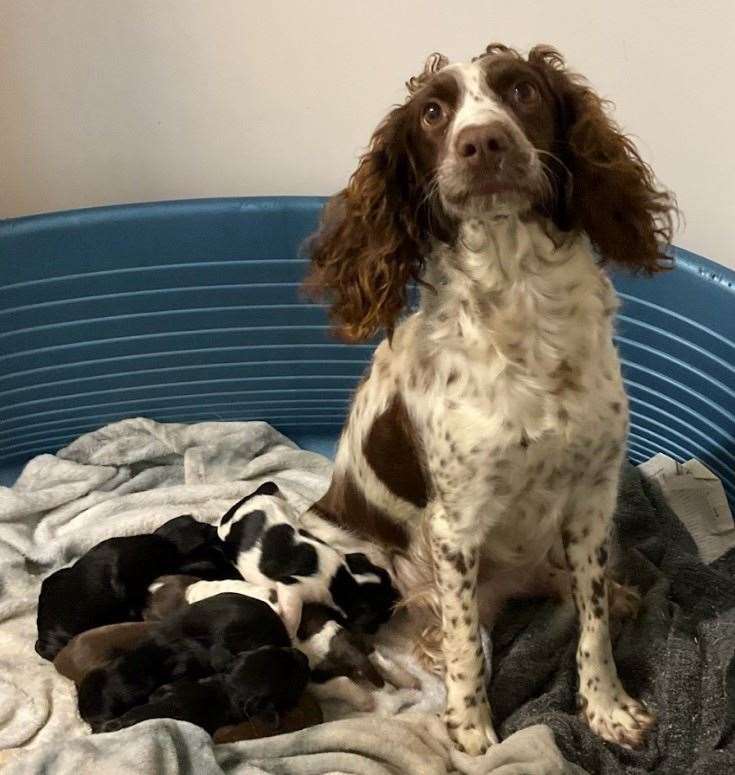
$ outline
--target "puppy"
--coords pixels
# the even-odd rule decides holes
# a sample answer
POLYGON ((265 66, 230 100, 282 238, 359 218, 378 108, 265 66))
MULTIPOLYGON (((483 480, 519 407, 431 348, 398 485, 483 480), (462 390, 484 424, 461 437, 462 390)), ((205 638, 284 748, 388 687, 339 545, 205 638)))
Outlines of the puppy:
POLYGON ((105 666, 90 672, 79 685, 78 700, 80 714, 97 732, 104 722, 121 715, 128 710, 147 701, 157 688, 182 678, 198 679, 228 670, 237 655, 263 646, 290 647, 291 643, 283 623, 271 608, 262 601, 230 593, 218 595, 182 608, 163 620, 153 624, 151 634, 135 648, 105 666))
POLYGON ((159 689, 146 704, 133 708, 122 715, 103 724, 100 731, 114 731, 152 718, 172 718, 197 724, 211 734, 221 727, 250 719, 257 721, 261 719, 278 719, 281 713, 287 712, 297 705, 308 681, 309 671, 306 657, 296 649, 265 646, 240 655, 228 675, 217 675, 199 680, 186 679, 159 689))
POLYGON ((78 708, 80 716, 91 726, 94 732, 99 732, 105 722, 121 715, 131 708, 144 704, 155 691, 164 684, 188 677, 196 679, 205 677, 213 672, 208 648, 195 642, 188 643, 185 647, 177 648, 179 644, 168 645, 150 637, 142 641, 138 646, 109 663, 91 671, 83 678, 78 686, 78 708))
POLYGON ((363 554, 344 555, 308 531, 298 527, 297 515, 273 482, 267 482, 232 506, 220 521, 219 536, 224 540, 229 556, 236 564, 244 579, 259 586, 276 590, 281 613, 290 635, 294 636, 298 628, 304 603, 321 603, 337 609, 343 615, 347 628, 360 632, 375 633, 380 625, 389 619, 398 595, 386 571, 376 566, 363 554))
POLYGON ((78 685, 87 674, 97 668, 108 664, 118 657, 134 648, 152 632, 152 624, 148 622, 127 622, 100 627, 78 634, 57 655, 54 660, 54 666, 59 673, 73 681, 78 685))
MULTIPOLYGON (((363 637, 344 628, 344 617, 335 609, 319 603, 306 603, 303 607, 298 630, 292 640, 293 645, 307 656, 312 673, 312 679, 322 683, 339 675, 345 675, 356 680, 366 679, 376 686, 383 686, 383 680, 366 656, 373 650, 363 637)), ((246 581, 199 581, 185 588, 182 595, 187 603, 194 603, 225 592, 244 595, 265 602, 277 615, 281 613, 275 589, 264 588, 246 581)))
POLYGON ((213 527, 199 522, 187 514, 168 521, 153 534, 108 539, 95 546, 68 568, 57 571, 43 581, 39 598, 37 621, 38 637, 35 648, 42 657, 52 660, 71 638, 80 632, 104 625, 140 619, 151 582, 158 576, 188 571, 201 578, 238 578, 239 574, 225 555, 224 548, 213 527))
POLYGON ((360 710, 369 711, 374 708, 374 698, 364 685, 368 683, 377 688, 384 686, 386 680, 400 688, 419 688, 419 683, 415 677, 382 655, 365 636, 345 629, 342 625, 342 618, 337 611, 327 606, 311 603, 304 606, 296 641, 298 648, 307 655, 312 672, 311 692, 320 700, 339 699, 360 710))
MULTIPOLYGON (((344 619, 337 610, 319 603, 307 603, 303 607, 298 631, 292 639, 293 645, 306 655, 312 672, 312 681, 319 685, 314 687, 314 693, 321 699, 339 698, 361 709, 371 710, 373 706, 373 698, 358 682, 368 682, 377 688, 384 685, 384 675, 397 686, 415 688, 417 684, 415 678, 398 667, 377 652, 364 636, 345 629, 344 619)), ((183 593, 187 601, 194 603, 225 591, 249 596, 264 601, 280 616, 280 609, 275 591, 243 581, 199 581, 187 587, 183 593)))
POLYGON ((57 571, 43 581, 39 598, 37 618, 38 638, 35 645, 36 652, 46 659, 53 660, 61 649, 78 633, 100 626, 139 619, 147 594, 148 586, 157 576, 176 572, 179 562, 179 554, 175 546, 164 537, 155 534, 108 539, 94 547, 68 568, 57 571))

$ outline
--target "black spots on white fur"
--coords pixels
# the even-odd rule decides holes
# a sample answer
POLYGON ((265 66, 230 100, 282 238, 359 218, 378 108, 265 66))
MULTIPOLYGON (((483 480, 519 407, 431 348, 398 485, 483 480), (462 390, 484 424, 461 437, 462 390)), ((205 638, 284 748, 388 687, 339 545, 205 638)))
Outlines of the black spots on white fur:
POLYGON ((239 553, 247 551, 252 548, 262 535, 264 526, 266 521, 266 515, 264 511, 260 510, 255 510, 242 516, 232 527, 225 541, 229 557, 235 558, 239 553))
POLYGON ((448 557, 449 561, 453 564, 458 573, 464 576, 467 574, 467 565, 464 557, 461 552, 457 552, 448 557))
POLYGON ((605 584, 603 578, 594 578, 592 581, 592 601, 595 603, 599 603, 603 598, 605 594, 605 584))
POLYGON ((315 576, 319 569, 318 555, 314 547, 309 544, 296 541, 294 528, 287 524, 279 524, 270 528, 264 533, 261 544, 261 555, 259 563, 259 570, 267 577, 287 584, 296 582, 295 576, 315 576))
POLYGON ((253 492, 245 496, 232 506, 223 516, 220 521, 221 526, 227 524, 234 516, 237 511, 249 500, 257 496, 262 495, 272 496, 280 493, 278 486, 273 481, 267 481, 262 484, 253 492))
POLYGON ((596 551, 596 557, 599 565, 604 568, 606 566, 608 559, 608 552, 606 547, 603 543, 596 551))

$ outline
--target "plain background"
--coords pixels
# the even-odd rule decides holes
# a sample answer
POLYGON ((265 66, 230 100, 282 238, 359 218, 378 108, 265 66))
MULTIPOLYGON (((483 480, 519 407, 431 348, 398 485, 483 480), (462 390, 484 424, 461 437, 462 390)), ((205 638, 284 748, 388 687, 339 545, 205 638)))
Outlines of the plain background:
POLYGON ((735 219, 735 88, 735 2, 731 0, 578 0, 493 2, 476 0, 429 2, 418 0, 285 0, 0 0, 0 217, 103 204, 188 197, 331 193, 343 186, 372 131, 391 104, 404 99, 404 80, 421 69, 426 54, 438 49, 453 59, 467 59, 495 40, 526 50, 538 41, 554 44, 565 54, 570 65, 587 76, 599 92, 615 101, 617 120, 633 135, 662 182, 676 192, 687 222, 675 241, 684 247, 734 267, 733 226, 735 219))

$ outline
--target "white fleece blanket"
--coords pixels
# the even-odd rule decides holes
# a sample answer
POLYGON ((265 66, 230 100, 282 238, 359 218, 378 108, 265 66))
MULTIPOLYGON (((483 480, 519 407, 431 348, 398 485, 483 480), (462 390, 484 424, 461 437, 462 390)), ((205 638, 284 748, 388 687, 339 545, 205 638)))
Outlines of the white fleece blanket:
POLYGON ((13 488, 0 487, 0 764, 7 773, 65 775, 163 772, 202 775, 213 773, 291 773, 298 775, 344 772, 362 775, 467 773, 473 775, 517 775, 583 772, 561 757, 548 727, 539 725, 521 731, 475 760, 452 750, 436 715, 443 701, 440 682, 420 671, 397 631, 387 634, 389 653, 422 679, 422 690, 386 688, 376 693, 376 712, 360 719, 339 704, 325 709, 327 718, 337 719, 308 730, 268 739, 215 746, 205 732, 190 724, 159 719, 116 733, 94 736, 77 714, 74 685, 34 652, 36 603, 41 580, 106 538, 150 532, 173 517, 186 513, 213 524, 232 503, 270 478, 299 509, 305 509, 327 489, 332 463, 322 456, 301 449, 265 423, 160 424, 142 417, 122 421, 85 435, 54 455, 42 455, 29 462, 13 488))

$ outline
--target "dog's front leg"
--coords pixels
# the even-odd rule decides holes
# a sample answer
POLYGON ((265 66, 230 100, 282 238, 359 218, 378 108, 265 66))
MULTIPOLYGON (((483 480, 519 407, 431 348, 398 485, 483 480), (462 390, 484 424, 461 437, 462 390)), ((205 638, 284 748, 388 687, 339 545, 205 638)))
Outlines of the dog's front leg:
POLYGON ((479 755, 497 740, 492 724, 485 683, 485 665, 479 627, 477 584, 481 535, 461 523, 459 515, 447 510, 442 504, 434 503, 430 512, 431 546, 442 611, 442 647, 445 665, 445 683, 447 694, 445 717, 448 730, 460 749, 472 755, 479 755))
POLYGON ((612 652, 609 627, 608 594, 610 581, 606 577, 608 532, 616 502, 618 476, 610 474, 586 488, 580 487, 571 500, 562 535, 568 565, 572 575, 572 589, 578 613, 580 631, 577 654, 581 711, 592 729, 603 738, 626 747, 637 748, 643 746, 647 733, 656 721, 640 702, 631 698, 624 689, 618 676, 612 652))

